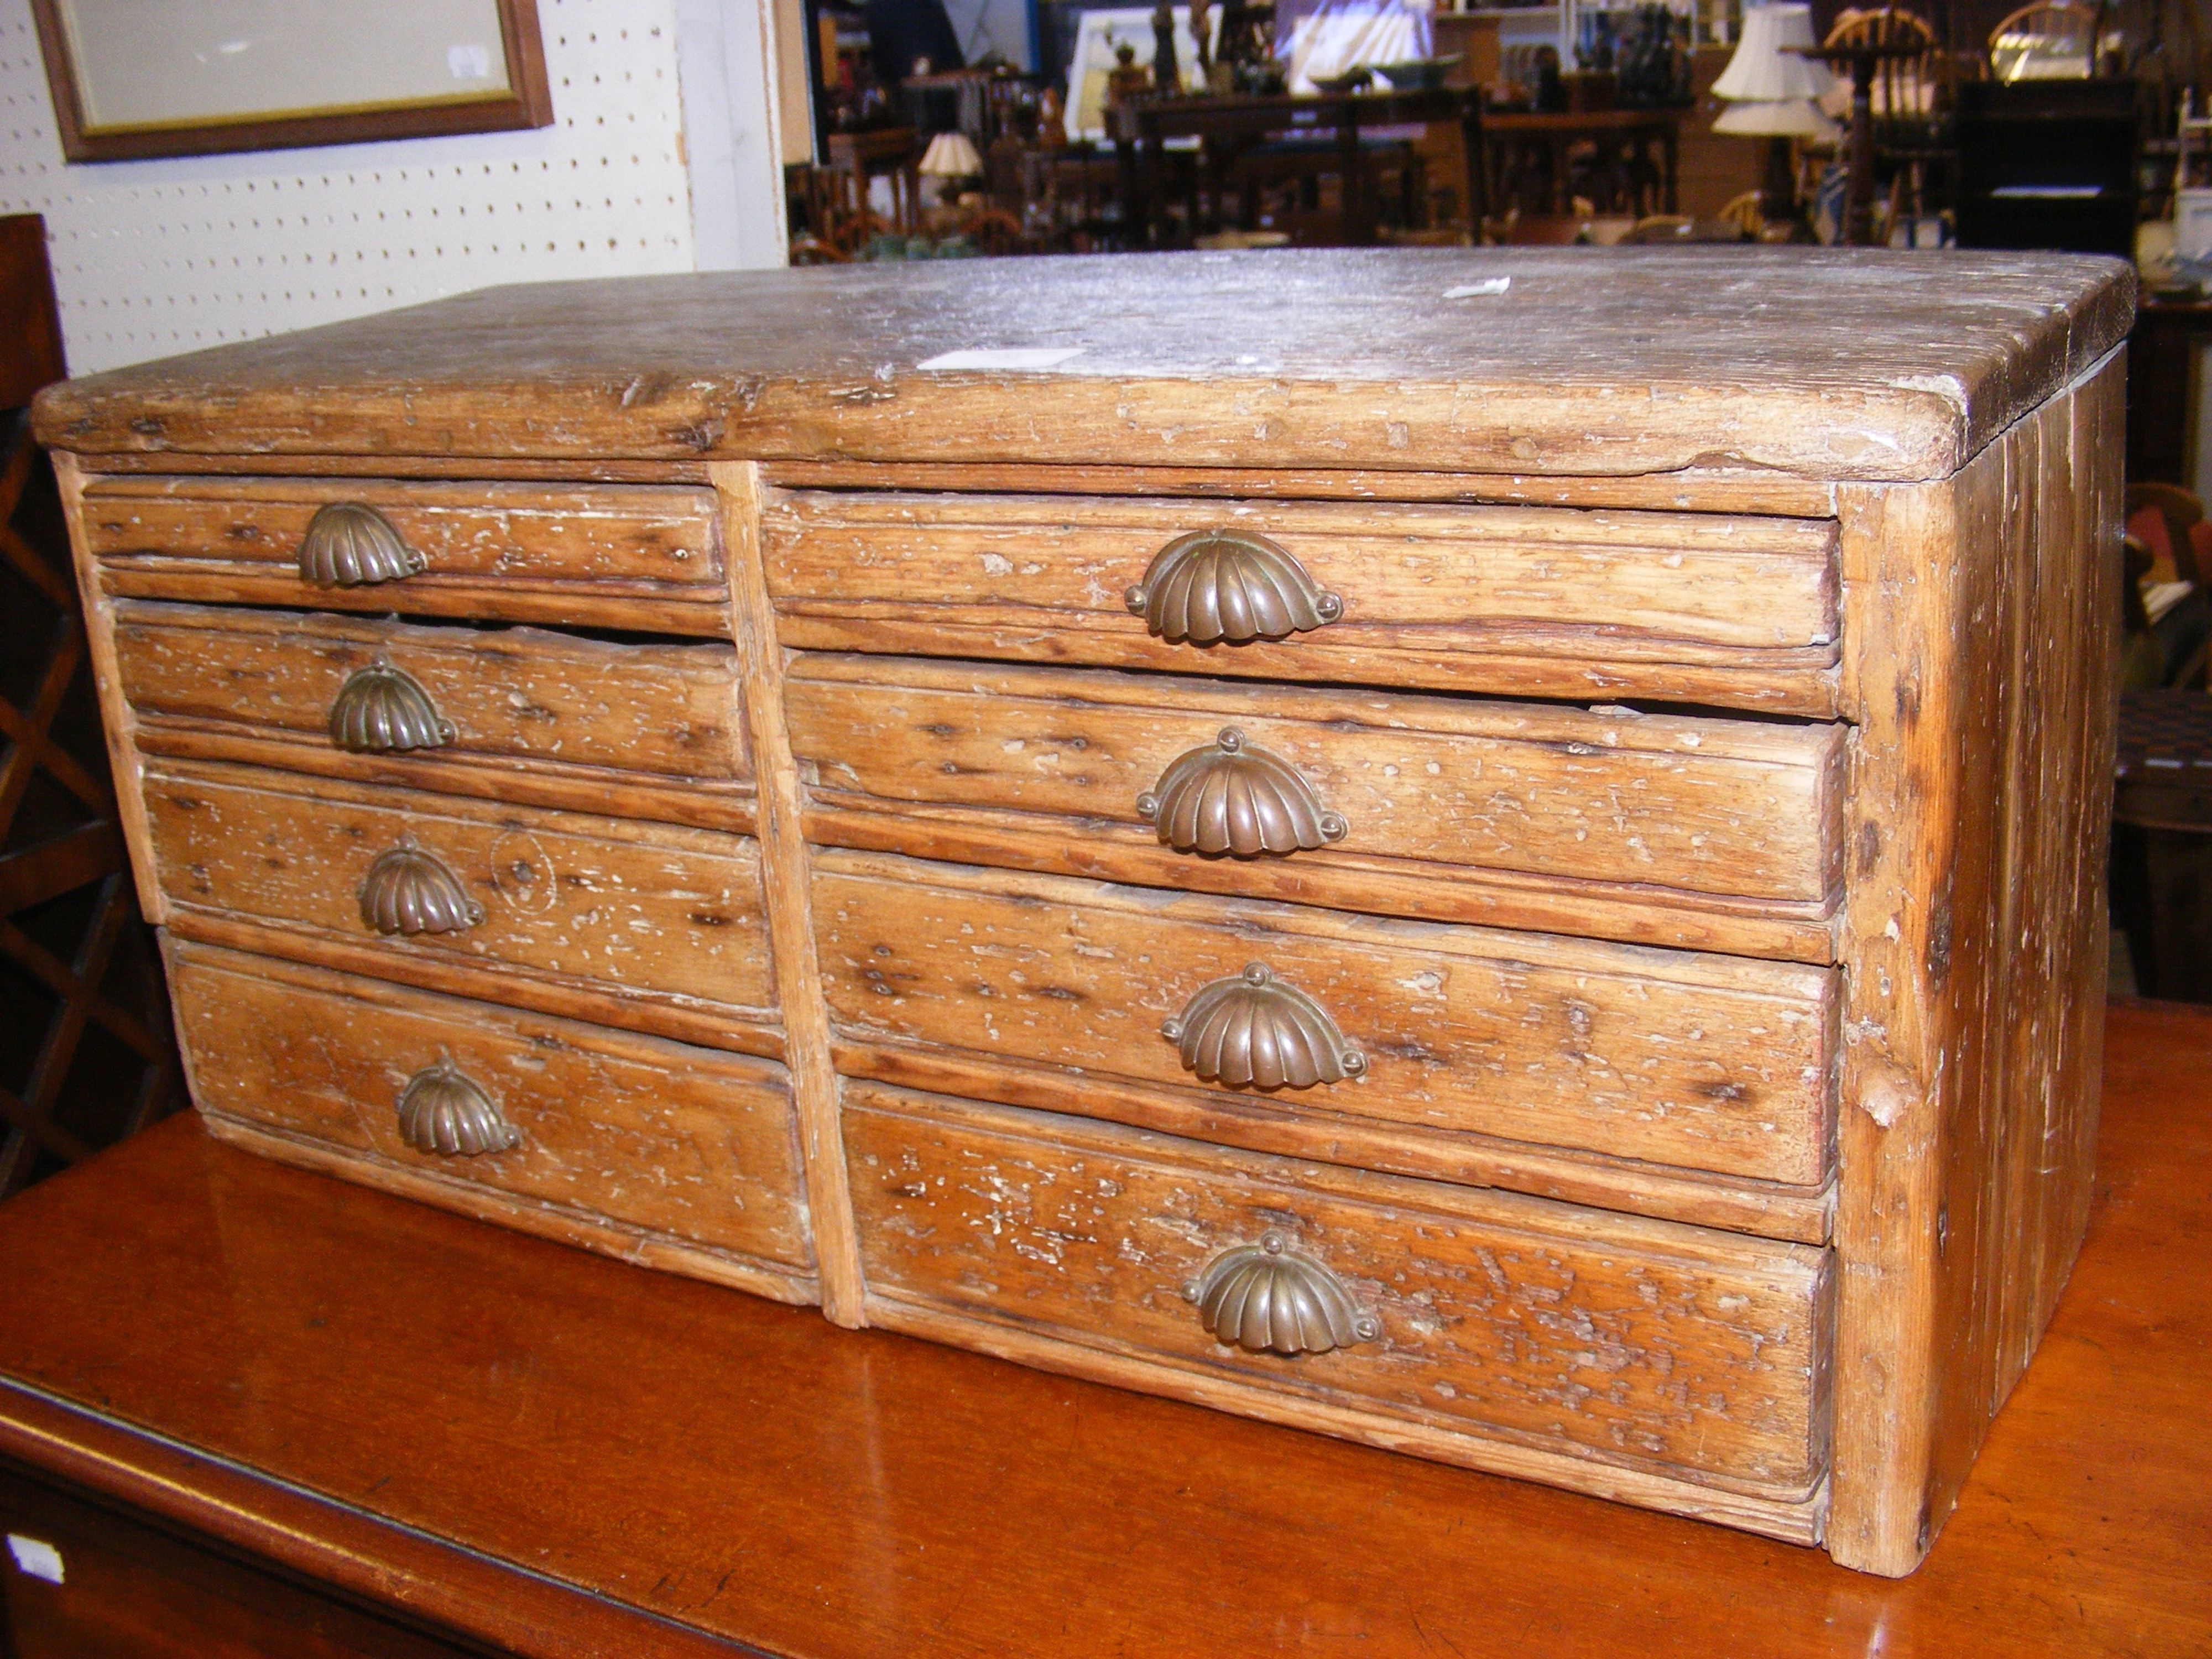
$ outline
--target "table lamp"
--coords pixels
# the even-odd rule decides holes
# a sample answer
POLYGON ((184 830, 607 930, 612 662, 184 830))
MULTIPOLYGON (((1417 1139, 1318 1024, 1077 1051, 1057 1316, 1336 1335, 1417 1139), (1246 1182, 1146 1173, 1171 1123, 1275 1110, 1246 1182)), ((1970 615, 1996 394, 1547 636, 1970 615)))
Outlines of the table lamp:
POLYGON ((921 174, 940 181, 940 195, 948 204, 957 198, 962 180, 981 177, 986 172, 981 157, 969 137, 956 130, 939 133, 932 139, 918 166, 921 174))
POLYGON ((1822 63, 1802 53, 1816 45, 1809 4, 1791 2, 1749 8, 1744 14, 1742 35, 1733 57, 1711 90, 1730 106, 1713 122, 1713 131, 1768 138, 1765 174, 1761 191, 1761 215, 1769 221, 1789 222, 1797 216, 1796 173, 1790 146, 1795 139, 1834 139, 1840 129, 1819 109, 1816 100, 1832 88, 1836 80, 1822 63))

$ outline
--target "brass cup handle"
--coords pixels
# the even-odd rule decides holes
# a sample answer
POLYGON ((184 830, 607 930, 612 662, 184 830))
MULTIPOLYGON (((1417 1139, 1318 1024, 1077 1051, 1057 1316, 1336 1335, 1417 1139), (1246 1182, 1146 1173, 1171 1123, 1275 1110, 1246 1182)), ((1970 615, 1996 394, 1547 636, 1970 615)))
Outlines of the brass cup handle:
POLYGON ((428 851, 405 842, 380 853, 371 863, 356 896, 363 924, 386 936, 461 933, 481 924, 486 917, 484 908, 469 896, 463 883, 444 862, 428 851))
POLYGON ((1304 1088, 1362 1074, 1367 1067, 1366 1057, 1346 1038, 1333 1018, 1309 994, 1278 979, 1266 964, 1254 962, 1237 975, 1212 981, 1192 995, 1181 1014, 1162 1023, 1162 1035, 1177 1046, 1181 1064, 1202 1079, 1230 1087, 1304 1088))
POLYGON ((411 675, 380 659, 349 675, 334 700, 327 720, 327 731, 335 746, 353 752, 395 752, 447 746, 458 736, 456 727, 439 712, 427 690, 411 675))
POLYGON ((1344 1282, 1322 1262, 1295 1249, 1283 1233, 1270 1229, 1256 1245, 1237 1246, 1215 1257, 1183 1290, 1184 1297, 1195 1304, 1204 1326, 1219 1341, 1253 1352, 1285 1355, 1323 1352, 1377 1339, 1382 1332, 1379 1317, 1358 1307, 1344 1282))
POLYGON ((413 1074, 398 1099, 398 1127, 404 1142, 419 1152, 442 1156, 476 1156, 507 1151, 520 1144, 520 1134, 483 1088, 461 1073, 448 1058, 444 1058, 413 1074))
POLYGON ((408 546, 395 527, 376 509, 357 502, 331 502, 317 509, 303 534, 296 556, 299 577, 304 581, 319 586, 355 586, 382 584, 422 573, 428 566, 424 556, 408 546))
POLYGON ((1127 589, 1124 602, 1130 611, 1144 618, 1149 633, 1167 641, 1205 645, 1281 638, 1338 621, 1345 612, 1341 597, 1322 590, 1290 551, 1262 535, 1243 530, 1217 529, 1188 533, 1168 542, 1152 558, 1142 581, 1127 589))
POLYGON ((1248 857, 1310 849, 1345 838, 1350 830, 1343 815, 1324 809, 1315 789, 1287 761, 1248 741, 1237 727, 1223 728, 1213 744, 1188 751, 1168 764, 1154 788, 1138 796, 1135 805, 1139 817, 1155 824, 1159 841, 1178 851, 1248 857))

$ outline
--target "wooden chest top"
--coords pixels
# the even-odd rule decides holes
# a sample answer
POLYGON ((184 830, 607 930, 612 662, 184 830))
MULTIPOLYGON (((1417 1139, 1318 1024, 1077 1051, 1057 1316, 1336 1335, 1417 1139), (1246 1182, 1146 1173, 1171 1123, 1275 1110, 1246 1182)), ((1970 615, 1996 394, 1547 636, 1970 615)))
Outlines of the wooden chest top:
POLYGON ((1690 468, 1758 468, 1814 478, 1883 482, 1942 478, 2122 341, 2132 313, 2134 276, 2123 262, 2072 256, 1893 254, 1883 250, 1480 250, 1291 252, 1000 261, 653 277, 503 289, 81 380, 40 399, 40 440, 79 453, 764 460, 1292 466, 1531 474, 1645 474, 1690 468), (1036 368, 923 367, 949 353, 1068 353, 1036 368))

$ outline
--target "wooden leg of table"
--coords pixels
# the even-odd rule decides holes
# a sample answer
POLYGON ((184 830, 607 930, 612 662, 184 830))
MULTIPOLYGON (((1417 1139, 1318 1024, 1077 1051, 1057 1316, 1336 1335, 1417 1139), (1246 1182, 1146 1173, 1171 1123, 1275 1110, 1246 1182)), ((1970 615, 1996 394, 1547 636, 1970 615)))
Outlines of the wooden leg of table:
POLYGON ((1121 236, 1126 246, 1141 246, 1145 237, 1146 215, 1140 173, 1135 145, 1129 139, 1116 137, 1115 146, 1121 218, 1121 236))
POLYGON ((1340 190, 1339 242, 1358 246, 1374 240, 1372 217, 1365 187, 1364 162, 1356 122, 1347 117, 1338 129, 1340 190))
POLYGON ((1662 134, 1661 142, 1663 163, 1663 211, 1669 215, 1679 214, 1678 174, 1679 171, 1679 131, 1670 124, 1662 134))
POLYGON ((1152 215, 1145 221, 1144 239, 1156 249, 1168 246, 1168 143, 1156 133, 1148 133, 1144 140, 1144 200, 1152 215))
POLYGON ((1465 184, 1471 239, 1475 244, 1480 244, 1484 222, 1489 216, 1489 156, 1479 113, 1472 111, 1462 121, 1465 164, 1465 184))

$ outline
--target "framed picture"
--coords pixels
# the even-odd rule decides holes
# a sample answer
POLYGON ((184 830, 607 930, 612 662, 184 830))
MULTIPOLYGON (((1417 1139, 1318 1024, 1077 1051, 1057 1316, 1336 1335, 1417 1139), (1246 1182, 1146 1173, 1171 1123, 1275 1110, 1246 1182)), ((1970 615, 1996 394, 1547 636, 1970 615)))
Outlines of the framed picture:
POLYGON ((30 0, 67 160, 98 161, 350 143, 544 126, 554 119, 534 0, 30 0))

